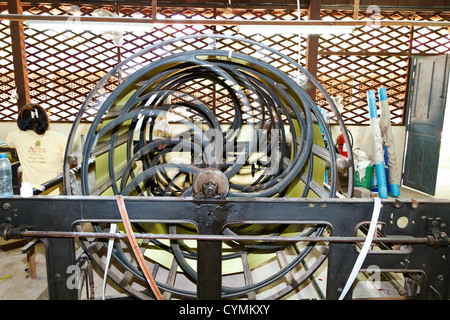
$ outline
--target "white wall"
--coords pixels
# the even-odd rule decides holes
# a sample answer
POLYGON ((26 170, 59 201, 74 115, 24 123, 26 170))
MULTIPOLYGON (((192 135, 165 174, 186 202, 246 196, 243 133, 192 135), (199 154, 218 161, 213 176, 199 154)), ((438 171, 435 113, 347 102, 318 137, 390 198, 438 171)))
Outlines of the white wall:
MULTIPOLYGON (((373 138, 371 134, 370 126, 347 125, 347 127, 350 131, 353 137, 353 149, 358 149, 364 152, 370 156, 373 156, 373 138)), ((400 171, 402 170, 402 165, 404 152, 405 136, 405 126, 392 126, 393 133, 395 138, 397 162, 397 166, 400 171)), ((0 140, 4 140, 8 132, 18 129, 15 122, 0 122, 0 140)), ((51 123, 51 129, 60 132, 68 138, 72 125, 71 123, 51 123)), ((340 128, 334 125, 331 129, 334 140, 340 135, 340 128)), ((81 127, 81 131, 87 131, 89 127, 89 124, 83 124, 78 127, 81 127)), ((76 146, 71 149, 76 150, 76 146)))

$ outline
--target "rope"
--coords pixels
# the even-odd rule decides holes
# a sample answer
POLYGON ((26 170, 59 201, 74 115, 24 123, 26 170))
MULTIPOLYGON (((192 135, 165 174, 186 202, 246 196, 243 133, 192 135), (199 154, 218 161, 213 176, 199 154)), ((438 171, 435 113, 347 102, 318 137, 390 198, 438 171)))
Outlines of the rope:
POLYGON ((149 269, 140 250, 133 232, 122 195, 117 195, 116 199, 121 216, 125 229, 127 235, 131 246, 135 256, 142 271, 151 289, 155 296, 159 300, 164 300, 149 269))

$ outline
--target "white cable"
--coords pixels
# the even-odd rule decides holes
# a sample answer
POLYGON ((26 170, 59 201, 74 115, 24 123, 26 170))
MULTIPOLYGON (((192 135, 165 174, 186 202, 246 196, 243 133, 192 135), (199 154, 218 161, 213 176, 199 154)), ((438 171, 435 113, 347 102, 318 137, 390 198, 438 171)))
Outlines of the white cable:
POLYGON ((381 199, 377 197, 374 197, 374 206, 372 216, 368 233, 365 241, 350 275, 344 288, 338 300, 343 300, 353 283, 366 257, 373 239, 376 229, 381 209, 381 199))
MULTIPOLYGON (((105 292, 106 282, 110 260, 112 254, 112 250, 114 243, 114 238, 110 238, 109 242, 108 243, 108 248, 106 264, 104 274, 102 292, 102 300, 105 300, 105 292)), ((110 233, 116 233, 117 225, 117 224, 112 223, 110 227, 110 233)))

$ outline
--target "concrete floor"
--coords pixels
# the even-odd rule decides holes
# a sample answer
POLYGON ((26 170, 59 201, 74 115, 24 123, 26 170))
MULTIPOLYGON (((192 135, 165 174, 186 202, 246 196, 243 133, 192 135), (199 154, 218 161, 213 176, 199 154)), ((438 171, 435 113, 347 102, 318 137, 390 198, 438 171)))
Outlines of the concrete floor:
MULTIPOLYGON (((21 252, 24 245, 20 240, 14 240, 6 241, 0 238, 0 300, 48 300, 46 261, 45 254, 45 245, 40 241, 35 247, 36 273, 35 279, 31 279, 27 254, 21 252)), ((94 299, 102 299, 103 275, 94 267, 94 299)), ((126 295, 118 291, 119 289, 108 281, 105 291, 105 298, 114 298, 125 297, 126 295)), ((82 290, 80 290, 80 300, 86 300, 89 298, 86 293, 85 282, 83 282, 82 290)))
MULTIPOLYGON (((47 283, 45 256, 45 247, 41 242, 35 246, 36 256, 36 279, 30 279, 29 267, 27 261, 27 256, 21 250, 25 243, 17 242, 20 240, 11 240, 7 242, 0 237, 0 300, 48 300, 47 283)), ((434 198, 430 196, 405 187, 401 187, 401 198, 406 199, 418 199, 441 198, 450 199, 450 188, 441 190, 434 198)), ((101 299, 103 280, 103 275, 98 271, 94 269, 94 285, 95 283, 94 296, 95 299, 101 299)), ((108 281, 105 296, 114 298, 127 297, 119 289, 115 287, 108 281)), ((323 269, 318 276, 319 281, 325 284, 326 273, 323 269)), ((84 300, 88 298, 84 287, 80 292, 80 299, 84 300)), ((360 294, 364 296, 364 292, 360 294)))
POLYGON ((0 251, 0 300, 43 300, 48 299, 47 288, 47 281, 45 257, 43 244, 38 245, 35 249, 36 253, 36 279, 31 279, 27 259, 27 255, 22 253, 21 249, 25 244, 15 240, 6 241, 0 238, 0 246, 4 249, 0 251))

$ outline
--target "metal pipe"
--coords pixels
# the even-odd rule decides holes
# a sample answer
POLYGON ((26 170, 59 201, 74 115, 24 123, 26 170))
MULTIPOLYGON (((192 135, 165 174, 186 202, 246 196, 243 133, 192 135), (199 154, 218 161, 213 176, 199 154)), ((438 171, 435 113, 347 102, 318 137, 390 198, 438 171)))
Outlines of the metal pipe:
MULTIPOLYGON (((328 237, 306 236, 299 237, 291 236, 257 236, 239 235, 235 236, 231 235, 208 235, 176 234, 170 234, 136 233, 135 236, 138 239, 155 239, 178 240, 205 240, 209 241, 213 240, 222 241, 250 241, 273 242, 322 242, 345 243, 351 243, 364 242, 365 237, 342 237, 334 236, 328 237)), ((127 235, 123 233, 91 232, 72 232, 50 231, 40 231, 24 230, 19 234, 24 237, 42 237, 71 238, 105 238, 126 239, 127 235)), ((383 243, 408 244, 431 244, 430 237, 409 237, 405 238, 393 237, 378 237, 373 239, 372 243, 383 243)))

